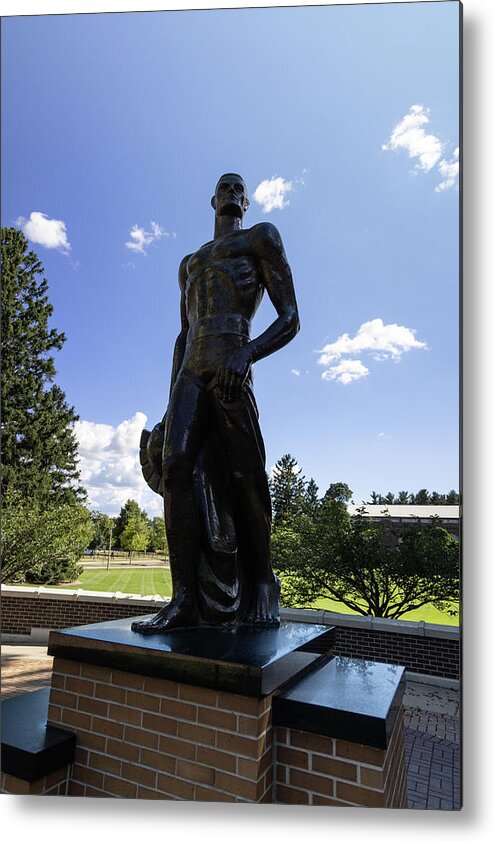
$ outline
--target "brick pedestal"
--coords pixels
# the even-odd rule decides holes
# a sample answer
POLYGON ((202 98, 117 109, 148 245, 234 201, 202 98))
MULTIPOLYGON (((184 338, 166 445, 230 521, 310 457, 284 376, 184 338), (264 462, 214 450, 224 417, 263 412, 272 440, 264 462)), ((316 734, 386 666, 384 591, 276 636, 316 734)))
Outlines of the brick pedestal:
POLYGON ((332 635, 326 627, 284 622, 278 630, 255 630, 241 627, 235 630, 189 629, 149 637, 131 632, 129 619, 51 633, 49 651, 54 657, 51 690, 10 700, 4 791, 74 796, 403 808, 407 805, 402 716, 403 667, 331 656, 332 635), (31 709, 36 713, 36 726, 28 739, 23 732, 24 722, 32 720, 31 709))
POLYGON ((327 662, 333 631, 319 625, 283 622, 279 629, 188 629, 148 636, 132 632, 130 619, 52 632, 48 652, 54 656, 48 723, 74 732, 78 741, 68 795, 243 802, 255 803, 272 802, 273 768, 272 698, 280 689, 318 664, 327 662), (312 651, 314 641, 318 642, 317 652, 312 651))
POLYGON ((271 695, 257 698, 122 671, 55 657, 48 721, 74 731, 77 737, 76 755, 68 795, 88 796, 242 802, 272 802, 273 748, 271 713, 271 695))

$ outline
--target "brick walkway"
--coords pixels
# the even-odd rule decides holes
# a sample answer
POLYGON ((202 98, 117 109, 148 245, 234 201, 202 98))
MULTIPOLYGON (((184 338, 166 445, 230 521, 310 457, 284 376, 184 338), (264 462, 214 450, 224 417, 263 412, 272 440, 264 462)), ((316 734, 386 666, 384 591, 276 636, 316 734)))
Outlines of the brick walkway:
MULTIPOLYGON (((459 717, 415 707, 405 707, 405 746, 408 781, 408 791, 409 809, 460 810, 460 766, 459 717)), ((11 696, 50 685, 53 658, 48 656, 40 657, 9 657, 2 657, 2 697, 11 696)))
POLYGON ((408 783, 408 796, 409 808, 414 809, 459 810, 461 805, 459 722, 459 718, 447 715, 413 709, 405 708, 405 747, 408 783))
POLYGON ((46 656, 39 659, 33 657, 25 658, 2 658, 1 665, 1 689, 3 698, 38 689, 46 686, 50 686, 53 658, 46 656))

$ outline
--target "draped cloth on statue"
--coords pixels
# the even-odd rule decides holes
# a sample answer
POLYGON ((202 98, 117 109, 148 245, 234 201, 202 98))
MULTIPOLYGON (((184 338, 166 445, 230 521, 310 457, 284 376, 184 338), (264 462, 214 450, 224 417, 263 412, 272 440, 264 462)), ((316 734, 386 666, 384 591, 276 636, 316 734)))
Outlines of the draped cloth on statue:
MULTIPOLYGON (((214 410, 194 466, 193 481, 195 506, 201 529, 201 546, 197 572, 197 593, 202 623, 207 624, 234 624, 242 621, 249 607, 250 595, 247 540, 243 535, 240 517, 235 512, 231 464, 245 463, 245 469, 257 475, 257 479, 264 488, 266 519, 270 523, 271 507, 265 465, 265 451, 258 419, 258 412, 251 384, 247 379, 239 399, 227 404, 220 400, 215 389, 208 390, 214 410), (234 429, 235 453, 228 453, 234 429)), ((144 478, 151 489, 162 496, 164 492, 162 462, 165 428, 165 419, 150 432, 143 429, 140 445, 140 461, 144 478)))

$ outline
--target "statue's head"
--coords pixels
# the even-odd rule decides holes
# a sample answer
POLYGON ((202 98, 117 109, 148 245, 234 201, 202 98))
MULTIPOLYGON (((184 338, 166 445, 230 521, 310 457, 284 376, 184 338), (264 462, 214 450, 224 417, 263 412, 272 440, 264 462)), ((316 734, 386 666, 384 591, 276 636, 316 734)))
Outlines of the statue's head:
POLYGON ((250 204, 247 194, 247 188, 245 182, 241 176, 235 173, 228 173, 221 176, 216 186, 214 195, 211 200, 211 204, 217 215, 221 215, 225 214, 242 217, 247 210, 250 204))

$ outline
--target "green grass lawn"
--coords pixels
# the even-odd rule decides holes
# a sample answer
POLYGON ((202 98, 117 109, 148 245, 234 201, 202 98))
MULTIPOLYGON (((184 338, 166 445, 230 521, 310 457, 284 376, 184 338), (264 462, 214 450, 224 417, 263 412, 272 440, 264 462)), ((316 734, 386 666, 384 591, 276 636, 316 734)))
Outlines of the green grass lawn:
MULTIPOLYGON (((135 568, 128 567, 111 569, 85 570, 77 580, 69 584, 65 584, 57 587, 68 589, 79 588, 90 591, 116 592, 149 595, 171 596, 172 591, 170 569, 163 566, 157 567, 135 568)), ((449 625, 458 625, 458 618, 439 611, 431 605, 427 605, 415 611, 409 612, 399 619, 412 620, 423 620, 430 623, 449 625)), ((342 604, 328 599, 319 599, 313 607, 325 610, 351 614, 356 613, 342 604)))
POLYGON ((163 566, 158 567, 145 567, 132 569, 124 568, 89 570, 85 570, 77 580, 71 583, 58 586, 65 589, 74 589, 79 588, 90 591, 117 592, 134 594, 171 596, 172 590, 170 569, 163 566))
MULTIPOLYGON (((446 613, 437 609, 432 605, 428 604, 423 606, 418 610, 408 612, 399 618, 400 620, 417 621, 422 620, 428 623, 457 626, 459 625, 459 617, 451 617, 446 613)), ((356 613, 345 605, 329 599, 319 599, 312 607, 347 614, 354 614, 356 613)))

